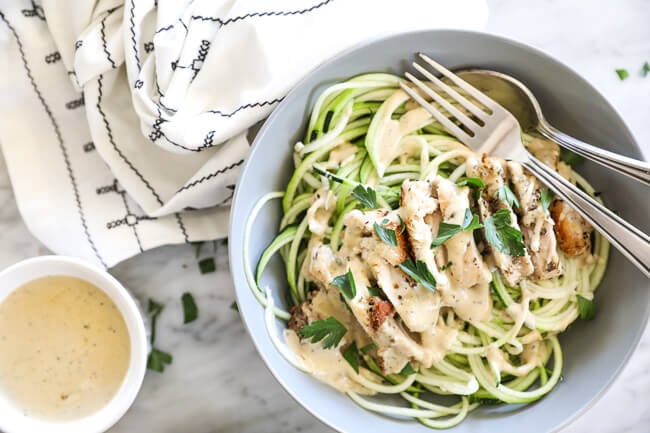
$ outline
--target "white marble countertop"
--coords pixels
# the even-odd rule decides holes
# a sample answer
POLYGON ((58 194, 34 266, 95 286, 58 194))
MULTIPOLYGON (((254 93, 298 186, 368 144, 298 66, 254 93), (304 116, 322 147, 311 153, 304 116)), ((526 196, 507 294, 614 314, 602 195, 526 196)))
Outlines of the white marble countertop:
MULTIPOLYGON (((287 395, 266 369, 252 345, 237 312, 230 309, 234 294, 224 243, 217 243, 217 272, 204 275, 199 273, 193 247, 188 245, 161 248, 147 252, 115 267, 111 272, 145 302, 150 296, 167 306, 159 319, 157 345, 174 356, 174 362, 162 373, 148 372, 142 391, 130 411, 110 432, 121 433, 142 431, 199 433, 218 432, 324 432, 331 431, 310 415, 287 395), (182 326, 181 292, 193 292, 200 310, 199 320, 191 324, 182 326)), ((488 31, 517 39, 541 49, 569 65, 597 87, 621 113, 643 148, 647 158, 650 154, 650 76, 644 80, 639 73, 642 63, 650 60, 650 10, 647 0, 606 1, 578 0, 524 2, 515 0, 489 0, 491 16, 488 31), (615 68, 627 68, 631 75, 624 83, 613 73, 615 68)), ((630 362, 616 382, 598 403, 562 432, 567 433, 617 432, 644 433, 650 431, 650 403, 646 392, 650 387, 650 329, 646 329, 645 335, 630 362)), ((29 232, 18 214, 4 164, 0 158, 0 237, 3 247, 0 253, 0 268, 22 259, 47 252, 29 232)), ((212 244, 203 247, 203 257, 214 255, 212 244)))

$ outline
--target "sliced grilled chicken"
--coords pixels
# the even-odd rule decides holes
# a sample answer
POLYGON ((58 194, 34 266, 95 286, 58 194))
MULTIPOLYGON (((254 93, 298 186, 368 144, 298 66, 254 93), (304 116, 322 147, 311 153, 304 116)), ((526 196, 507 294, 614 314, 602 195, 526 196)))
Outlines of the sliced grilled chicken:
POLYGON ((525 243, 532 260, 534 268, 534 277, 541 279, 549 279, 560 275, 562 271, 557 249, 557 243, 553 229, 554 223, 549 213, 543 207, 540 199, 542 188, 538 180, 523 168, 518 162, 507 162, 507 168, 514 191, 521 205, 516 211, 519 216, 519 222, 525 243))
MULTIPOLYGON (((447 269, 447 273, 450 277, 451 286, 468 288, 481 283, 490 282, 492 278, 488 266, 484 262, 476 245, 472 232, 468 231, 462 231, 443 243, 448 263, 451 263, 447 269)), ((458 188, 453 182, 437 176, 432 183, 436 189, 443 221, 447 223, 461 225, 463 224, 466 210, 470 209, 469 194, 469 187, 458 188)))
POLYGON ((383 211, 371 211, 367 212, 353 211, 345 216, 346 233, 344 239, 343 250, 350 242, 358 245, 360 255, 363 262, 369 267, 372 278, 383 291, 408 329, 412 332, 420 332, 431 329, 437 318, 439 296, 422 287, 401 271, 397 266, 405 260, 408 256, 406 241, 406 234, 401 230, 398 216, 396 212, 387 213, 382 215, 383 211), (398 242, 397 247, 386 244, 375 234, 374 223, 395 231, 398 242), (360 236, 356 241, 349 235, 359 232, 360 236))
MULTIPOLYGON (((560 250, 570 256, 577 256, 591 251, 591 233, 594 229, 572 207, 557 197, 550 206, 551 217, 555 223, 554 230, 560 250)), ((559 147, 555 142, 542 138, 534 138, 529 143, 527 147, 532 154, 543 162, 556 170, 564 177, 570 179, 571 167, 559 160, 559 156, 560 152, 559 147)))
MULTIPOLYGON (((506 201, 498 199, 498 191, 506 184, 505 171, 501 160, 483 155, 482 159, 468 159, 466 163, 467 176, 480 178, 486 185, 478 201, 481 219, 484 222, 498 210, 505 209, 510 212, 511 226, 520 231, 515 214, 506 201)), ((506 254, 491 246, 490 251, 496 265, 501 272, 508 284, 514 286, 522 279, 532 274, 533 270, 533 264, 527 252, 522 256, 517 257, 506 254)))
POLYGON ((555 198, 550 207, 551 216, 555 222, 554 229, 560 249, 566 254, 570 256, 577 256, 591 251, 591 233, 593 229, 586 221, 586 220, 564 201, 555 198))
POLYGON ((438 231, 440 220, 440 214, 437 201, 432 195, 432 186, 426 181, 411 181, 407 180, 401 186, 400 215, 405 224, 408 237, 414 257, 427 265, 435 279, 438 290, 445 290, 449 285, 447 277, 439 268, 431 244, 438 231))

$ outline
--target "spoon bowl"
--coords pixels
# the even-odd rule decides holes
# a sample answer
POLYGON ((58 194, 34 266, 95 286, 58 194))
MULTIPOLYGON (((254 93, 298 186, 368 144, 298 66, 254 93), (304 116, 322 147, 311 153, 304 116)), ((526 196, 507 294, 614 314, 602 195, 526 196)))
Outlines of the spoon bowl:
POLYGON ((523 131, 528 132, 535 131, 563 147, 577 154, 650 186, 650 164, 644 161, 640 161, 595 147, 560 131, 551 125, 545 118, 539 103, 530 89, 520 81, 507 74, 492 70, 472 68, 468 69, 458 69, 454 71, 457 75, 505 108, 517 119, 523 131))

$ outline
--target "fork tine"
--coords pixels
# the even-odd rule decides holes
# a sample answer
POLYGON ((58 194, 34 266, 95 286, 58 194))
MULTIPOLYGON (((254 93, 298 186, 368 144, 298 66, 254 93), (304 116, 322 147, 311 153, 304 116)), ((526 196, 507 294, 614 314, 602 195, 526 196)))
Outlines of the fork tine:
POLYGON ((486 113, 473 103, 443 82, 438 78, 419 64, 414 62, 413 66, 429 80, 445 92, 478 118, 485 122, 489 115, 486 113))
POLYGON ((477 89, 440 64, 429 57, 422 53, 418 53, 418 56, 436 70, 448 78, 459 87, 467 92, 471 96, 490 109, 498 105, 493 100, 477 89))
MULTIPOLYGON (((401 88, 412 98, 424 108, 439 122, 458 139, 465 143, 473 138, 451 121, 448 117, 444 115, 432 105, 430 104, 419 95, 418 92, 408 86, 404 83, 400 82, 401 88)), ((410 74, 406 73, 414 79, 413 83, 419 88, 426 92, 425 88, 426 86, 410 74)))
MULTIPOLYGON (((430 87, 423 83, 422 84, 426 89, 422 89, 426 94, 430 96, 450 114, 460 121, 463 124, 469 128, 480 125, 470 118, 464 113, 445 100, 441 95, 430 87)), ((432 78, 438 80, 431 73, 416 63, 412 65, 427 78, 431 80, 432 78)), ((405 74, 408 79, 412 81, 416 78, 411 74, 407 72, 405 74)), ((460 105, 464 106, 463 101, 457 101, 460 105)), ((449 95, 453 97, 455 95, 449 95)))

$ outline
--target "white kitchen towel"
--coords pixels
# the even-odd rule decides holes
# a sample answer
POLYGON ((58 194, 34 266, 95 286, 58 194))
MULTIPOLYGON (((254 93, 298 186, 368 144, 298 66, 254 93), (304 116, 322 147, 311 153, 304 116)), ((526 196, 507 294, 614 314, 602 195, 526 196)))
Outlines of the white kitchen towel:
POLYGON ((20 212, 31 232, 55 253, 78 256, 106 267, 158 245, 219 238, 227 235, 229 201, 249 147, 245 132, 253 124, 264 118, 302 76, 335 53, 369 38, 404 31, 434 28, 482 29, 488 17, 485 0, 120 0, 80 0, 58 1, 0 0, 0 62, 3 66, 0 84, 0 139, 20 212))

